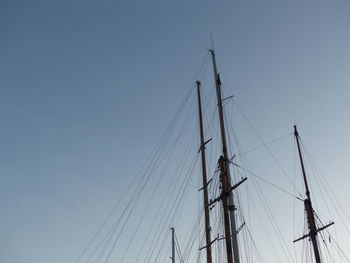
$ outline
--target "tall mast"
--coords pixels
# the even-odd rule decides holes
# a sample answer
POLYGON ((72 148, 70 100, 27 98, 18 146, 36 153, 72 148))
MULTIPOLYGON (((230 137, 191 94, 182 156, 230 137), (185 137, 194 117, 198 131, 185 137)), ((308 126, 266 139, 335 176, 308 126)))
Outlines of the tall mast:
POLYGON ((221 199, 223 207, 224 223, 224 228, 225 238, 227 257, 227 262, 229 263, 233 263, 233 255, 231 237, 230 226, 229 209, 228 196, 229 198, 228 190, 227 177, 227 173, 226 169, 227 167, 225 164, 225 160, 223 156, 221 155, 218 162, 218 165, 221 172, 220 173, 221 189, 222 187, 221 199))
POLYGON ((304 201, 305 210, 307 215, 307 220, 309 229, 309 233, 298 239, 293 242, 295 242, 301 240, 305 238, 310 237, 313 247, 315 259, 316 263, 321 263, 320 251, 319 250, 317 237, 317 233, 334 224, 334 222, 329 223, 329 224, 318 229, 317 228, 316 224, 314 211, 312 205, 311 199, 310 192, 306 175, 305 167, 304 165, 303 158, 300 146, 300 138, 297 129, 297 128, 294 124, 294 134, 297 145, 299 157, 300 160, 303 177, 306 193, 306 198, 304 201))
MULTIPOLYGON (((229 160, 228 154, 226 137, 224 119, 222 99, 221 88, 221 82, 220 77, 217 71, 216 59, 215 58, 215 53, 213 49, 209 49, 210 53, 211 53, 214 72, 215 86, 216 84, 217 102, 219 115, 221 135, 222 142, 223 162, 223 169, 222 169, 224 180, 222 180, 228 184, 226 190, 231 189, 231 179, 228 160, 229 160)), ((233 196, 233 192, 230 190, 228 198, 228 205, 231 237, 232 241, 232 246, 234 258, 234 261, 229 261, 228 263, 234 262, 236 263, 240 263, 239 249, 237 237, 237 231, 235 213, 235 208, 233 196)), ((223 202, 225 198, 224 197, 223 202)))
POLYGON ((171 228, 172 236, 172 258, 171 256, 172 263, 175 263, 175 232, 174 228, 171 228))
POLYGON ((202 170, 203 186, 202 191, 203 189, 205 220, 205 224, 206 242, 206 246, 205 246, 207 254, 207 263, 212 263, 211 243, 210 226, 209 206, 208 197, 208 187, 206 166, 205 145, 209 141, 205 142, 204 135, 203 122, 202 111, 201 98, 200 89, 201 85, 200 81, 196 81, 197 89, 198 107, 199 117, 200 139, 200 148, 202 164, 202 170))

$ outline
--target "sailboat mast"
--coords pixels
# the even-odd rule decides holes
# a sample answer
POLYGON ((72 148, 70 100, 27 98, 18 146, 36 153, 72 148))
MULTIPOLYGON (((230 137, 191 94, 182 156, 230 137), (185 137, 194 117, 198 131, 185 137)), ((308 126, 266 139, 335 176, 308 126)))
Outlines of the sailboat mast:
POLYGON ((226 169, 225 160, 223 156, 221 155, 218 162, 220 171, 220 178, 222 191, 221 192, 221 199, 223 207, 224 225, 224 230, 226 247, 227 257, 227 262, 229 263, 233 263, 233 255, 231 239, 230 225, 229 210, 228 195, 229 197, 228 191, 228 187, 226 173, 227 175, 226 169))
MULTIPOLYGON (((223 108, 221 90, 221 81, 217 69, 215 54, 214 50, 210 48, 210 54, 211 52, 213 66, 215 83, 217 96, 217 102, 219 115, 221 135, 222 143, 222 147, 224 167, 224 173, 225 180, 227 184, 227 189, 231 188, 231 179, 228 160, 229 160, 227 146, 225 127, 224 120, 223 108)), ((233 196, 233 192, 230 191, 228 199, 228 204, 231 234, 232 244, 233 253, 234 257, 234 263, 240 263, 239 249, 237 237, 237 231, 235 213, 235 208, 233 196)))
POLYGON ((206 245, 207 263, 212 263, 211 243, 210 226, 209 206, 208 197, 208 188, 207 175, 206 166, 205 145, 206 143, 204 137, 203 121, 202 112, 201 96, 200 89, 201 85, 200 81, 196 81, 197 89, 198 107, 199 117, 200 139, 200 148, 202 164, 202 170, 203 186, 202 191, 203 189, 205 220, 205 227, 206 241, 206 245))
POLYGON ((307 179, 302 155, 300 147, 299 136, 297 129, 297 128, 294 124, 294 134, 297 145, 299 157, 300 160, 303 177, 306 193, 307 198, 304 201, 305 209, 307 216, 307 220, 309 228, 309 232, 308 236, 310 237, 313 247, 316 263, 321 263, 321 259, 317 240, 317 232, 319 231, 316 226, 315 219, 314 210, 313 210, 311 201, 310 192, 307 179))
POLYGON ((172 236, 172 258, 171 256, 172 263, 175 263, 175 229, 173 228, 171 228, 172 236))

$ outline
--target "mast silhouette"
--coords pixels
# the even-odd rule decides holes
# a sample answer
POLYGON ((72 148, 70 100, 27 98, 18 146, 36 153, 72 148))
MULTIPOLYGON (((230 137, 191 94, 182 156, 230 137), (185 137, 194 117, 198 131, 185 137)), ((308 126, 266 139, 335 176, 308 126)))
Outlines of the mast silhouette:
POLYGON ((171 228, 172 238, 172 243, 171 241, 172 245, 172 255, 171 259, 172 263, 175 263, 175 229, 173 228, 171 228))
POLYGON ((296 125, 294 125, 294 134, 297 145, 300 162, 302 171, 303 177, 306 193, 306 198, 304 201, 305 210, 307 217, 307 221, 309 229, 309 233, 298 239, 293 242, 296 242, 305 238, 309 237, 312 243, 314 254, 315 259, 316 263, 321 263, 321 259, 319 247, 318 246, 317 233, 334 224, 334 221, 329 224, 318 229, 317 229, 314 210, 313 209, 311 200, 311 196, 306 175, 305 167, 304 165, 303 158, 300 146, 300 139, 296 125))
POLYGON ((211 232, 210 221, 209 209, 208 194, 208 183, 207 178, 206 163, 205 146, 211 139, 207 141, 205 141, 204 136, 203 121, 202 112, 201 95, 200 90, 201 85, 200 81, 196 81, 197 90, 198 108, 199 117, 200 139, 200 148, 202 165, 202 169, 203 187, 199 190, 203 190, 204 209, 205 215, 205 228, 206 240, 206 244, 205 248, 206 248, 207 263, 212 263, 211 243, 211 237, 210 230, 211 232))
POLYGON ((236 208, 234 204, 233 194, 232 190, 244 181, 243 180, 239 183, 232 187, 231 184, 231 179, 229 167, 229 161, 225 128, 223 108, 220 76, 217 70, 216 60, 215 55, 214 49, 209 49, 212 59, 214 75, 216 89, 217 99, 217 103, 219 115, 221 135, 222 145, 222 155, 219 160, 219 167, 221 171, 222 175, 222 199, 224 211, 224 216, 225 234, 228 263, 234 262, 235 263, 240 263, 239 249, 237 235, 237 231, 235 213, 236 208), (233 253, 234 261, 232 258, 232 252, 233 253), (225 215, 228 213, 229 217, 225 215))

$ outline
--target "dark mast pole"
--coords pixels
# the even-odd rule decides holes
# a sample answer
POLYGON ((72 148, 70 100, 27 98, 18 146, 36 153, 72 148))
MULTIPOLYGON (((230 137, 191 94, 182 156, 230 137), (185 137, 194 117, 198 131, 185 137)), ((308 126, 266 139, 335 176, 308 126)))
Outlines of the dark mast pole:
POLYGON ((173 228, 171 228, 172 238, 172 243, 171 241, 172 245, 172 255, 171 259, 172 263, 175 263, 175 229, 173 228))
MULTIPOLYGON (((228 160, 229 160, 228 153, 226 137, 224 119, 222 98, 221 91, 221 84, 220 77, 217 71, 217 67, 216 62, 215 53, 213 49, 209 49, 212 57, 215 83, 217 96, 217 102, 219 115, 221 135, 222 143, 223 159, 223 163, 222 170, 224 179, 223 182, 227 183, 226 190, 231 189, 231 179, 228 160)), ((228 263, 234 262, 235 263, 240 263, 239 249, 237 237, 237 231, 235 215, 235 207, 233 197, 233 192, 231 191, 228 193, 224 192, 225 195, 228 194, 228 197, 223 199, 224 202, 228 201, 229 217, 230 230, 231 234, 232 245, 229 249, 234 256, 234 261, 229 261, 228 263)))
POLYGON ((202 112, 201 96, 200 89, 201 85, 200 81, 196 81, 197 89, 198 107, 199 117, 200 139, 200 148, 202 164, 202 170, 203 186, 202 191, 203 189, 205 220, 205 225, 206 241, 207 263, 212 263, 211 243, 210 226, 209 206, 208 197, 208 187, 206 166, 205 145, 206 143, 204 137, 203 121, 202 112))
POLYGON ((305 209, 307 216, 307 220, 309 228, 309 232, 308 236, 310 237, 313 247, 316 263, 321 263, 320 253, 319 251, 317 239, 317 232, 319 231, 316 226, 315 219, 314 210, 313 210, 311 201, 310 192, 306 175, 303 159, 300 147, 299 136, 297 129, 297 128, 294 124, 294 134, 297 144, 299 157, 301 165, 305 187, 306 193, 307 198, 304 201, 305 209))
POLYGON ((226 174, 227 174, 226 169, 225 161, 223 156, 221 155, 218 162, 219 168, 221 172, 220 175, 221 186, 222 186, 221 196, 223 208, 224 218, 224 226, 225 238, 227 257, 227 262, 229 263, 233 263, 233 255, 231 239, 229 211, 228 196, 229 196, 228 191, 227 179, 226 174))

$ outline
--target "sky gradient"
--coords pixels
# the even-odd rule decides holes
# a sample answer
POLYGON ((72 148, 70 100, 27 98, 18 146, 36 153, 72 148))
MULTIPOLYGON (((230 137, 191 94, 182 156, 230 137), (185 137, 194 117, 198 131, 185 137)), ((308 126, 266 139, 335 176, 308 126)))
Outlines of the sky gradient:
MULTIPOLYGON (((292 125, 298 123, 303 138, 324 170, 344 207, 350 209, 350 199, 348 194, 350 133, 349 115, 350 109, 350 2, 344 0, 248 1, 90 1, 11 1, 3 0, 0 4, 0 165, 0 261, 8 263, 51 263, 74 262, 132 177, 138 170, 162 134, 186 93, 194 84, 199 67, 211 45, 210 34, 214 36, 215 48, 224 84, 265 140, 271 140, 292 131, 292 125)), ((249 140, 244 124, 241 132, 246 150, 260 143, 249 140)), ((258 160, 257 167, 264 164, 258 160)))

